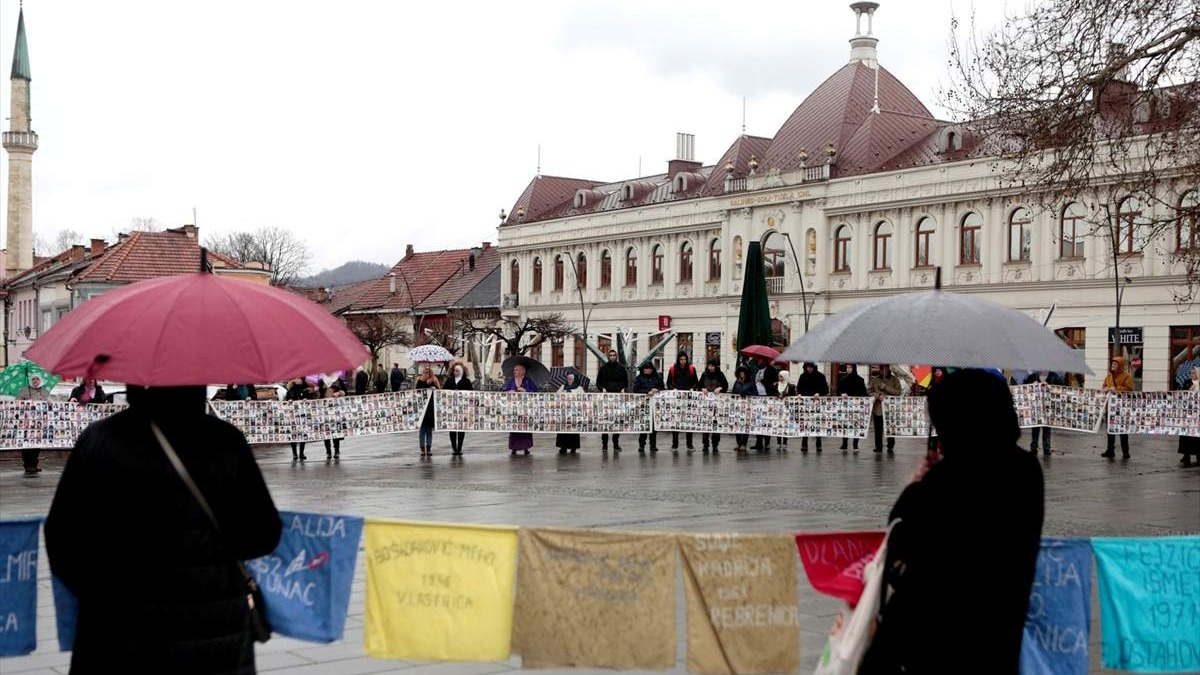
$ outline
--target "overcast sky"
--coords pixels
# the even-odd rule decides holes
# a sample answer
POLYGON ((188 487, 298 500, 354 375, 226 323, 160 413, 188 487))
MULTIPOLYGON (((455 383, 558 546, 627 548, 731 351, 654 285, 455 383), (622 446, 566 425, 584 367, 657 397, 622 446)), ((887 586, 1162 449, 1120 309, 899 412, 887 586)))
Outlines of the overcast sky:
MULTIPOLYGON (((847 60, 855 19, 846 2, 802 1, 708 2, 493 1, 440 3, 183 0, 27 0, 25 16, 31 63, 33 127, 41 145, 34 157, 34 222, 36 234, 51 242, 63 228, 109 239, 136 217, 154 217, 168 227, 189 223, 195 207, 202 235, 274 224, 294 230, 313 250, 313 272, 354 258, 394 264, 409 242, 419 250, 465 247, 495 238, 499 212, 510 207, 536 171, 539 142, 543 174, 613 181, 665 170, 678 130, 696 134, 697 159, 712 164, 742 130, 742 96, 747 97, 747 133, 771 137, 804 97, 847 60)), ((947 81, 946 55, 951 16, 970 17, 970 0, 883 0, 874 20, 881 62, 940 117, 935 90, 947 81)), ((0 74, 10 72, 19 3, 0 3, 0 74)), ((974 8, 985 26, 1000 20, 1005 4, 989 0, 974 8)), ((10 93, 3 85, 0 103, 7 119, 10 93)))

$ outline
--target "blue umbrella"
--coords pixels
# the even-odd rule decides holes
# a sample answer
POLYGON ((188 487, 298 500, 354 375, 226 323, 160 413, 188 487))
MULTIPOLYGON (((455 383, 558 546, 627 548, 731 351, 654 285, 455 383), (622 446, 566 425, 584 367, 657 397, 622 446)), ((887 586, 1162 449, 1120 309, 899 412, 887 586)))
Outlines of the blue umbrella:
POLYGON ((1200 357, 1197 358, 1190 361, 1185 362, 1179 366, 1176 372, 1175 379, 1180 387, 1186 387, 1190 378, 1190 373, 1192 368, 1200 367, 1200 357))

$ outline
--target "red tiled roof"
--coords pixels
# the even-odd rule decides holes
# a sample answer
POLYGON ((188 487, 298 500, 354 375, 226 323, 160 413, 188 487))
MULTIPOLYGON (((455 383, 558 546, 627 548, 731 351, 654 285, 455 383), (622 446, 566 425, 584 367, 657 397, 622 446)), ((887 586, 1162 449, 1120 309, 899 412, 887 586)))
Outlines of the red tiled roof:
POLYGON ((531 221, 543 218, 546 212, 572 200, 576 190, 592 188, 604 184, 604 182, 581 179, 538 175, 530 182, 509 213, 505 224, 531 221), (518 220, 517 214, 520 209, 524 209, 524 219, 518 220))
POLYGON ((454 274, 432 293, 418 304, 418 309, 425 310, 446 308, 454 305, 465 295, 473 289, 486 277, 500 265, 500 255, 496 246, 489 246, 482 249, 482 253, 476 258, 475 266, 473 270, 468 269, 468 265, 464 263, 459 269, 454 269, 454 274))
POLYGON ((388 274, 372 281, 357 299, 339 311, 381 310, 408 310, 418 305, 458 271, 460 263, 469 257, 468 249, 458 249, 416 253, 403 259, 393 267, 388 274), (395 293, 391 292, 391 274, 395 274, 395 293))
POLYGON ((331 299, 328 302, 328 307, 330 312, 336 314, 340 313, 355 304, 378 280, 376 279, 370 279, 333 290, 331 299))
POLYGON ((753 156, 760 164, 760 170, 763 164, 763 160, 773 139, 743 134, 728 148, 714 167, 711 172, 701 194, 705 195, 724 194, 724 184, 726 177, 730 176, 725 167, 728 163, 732 162, 734 169, 732 175, 735 179, 744 177, 749 173, 748 163, 753 156))
POLYGON ((54 256, 36 258, 33 267, 3 281, 3 286, 12 287, 44 275, 52 274, 85 260, 90 256, 90 251, 82 246, 74 246, 54 256))
MULTIPOLYGON (((179 228, 156 232, 135 231, 122 241, 106 249, 105 253, 77 274, 76 283, 130 283, 158 277, 195 272, 200 268, 200 247, 196 228, 179 228)), ((225 256, 209 252, 210 256, 224 263, 227 267, 240 268, 240 264, 225 256)))
POLYGON ((899 155, 926 136, 939 125, 919 99, 893 75, 880 65, 876 70, 857 60, 841 67, 807 97, 780 128, 760 164, 764 170, 792 171, 800 168, 800 150, 806 150, 811 164, 824 161, 824 149, 831 143, 837 152, 833 173, 835 177, 879 171, 889 160, 899 155), (877 77, 880 114, 871 113, 877 77))

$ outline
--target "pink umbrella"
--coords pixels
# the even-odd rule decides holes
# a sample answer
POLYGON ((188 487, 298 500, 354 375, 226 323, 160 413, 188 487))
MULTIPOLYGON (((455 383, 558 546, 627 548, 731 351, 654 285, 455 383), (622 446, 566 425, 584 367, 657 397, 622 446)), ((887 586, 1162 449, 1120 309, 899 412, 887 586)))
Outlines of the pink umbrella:
POLYGON ((327 311, 303 297, 259 283, 202 273, 150 279, 96 296, 68 314, 35 342, 25 355, 50 371, 65 377, 89 376, 144 386, 176 386, 234 382, 257 383, 286 380, 301 374, 353 368, 370 356, 358 339, 327 311))

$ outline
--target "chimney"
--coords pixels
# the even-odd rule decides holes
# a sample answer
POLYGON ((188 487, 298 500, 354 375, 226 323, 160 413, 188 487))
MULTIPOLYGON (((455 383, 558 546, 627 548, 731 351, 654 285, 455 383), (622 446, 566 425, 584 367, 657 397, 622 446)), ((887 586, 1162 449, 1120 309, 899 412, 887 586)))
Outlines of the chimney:
POLYGON ((877 67, 877 52, 876 47, 879 40, 873 36, 873 15, 880 4, 876 2, 855 2, 849 6, 856 14, 856 34, 850 41, 851 48, 850 63, 861 62, 872 68, 877 67), (862 30, 862 21, 864 13, 867 18, 867 29, 865 34, 862 30))
POLYGON ((104 239, 98 239, 94 238, 90 240, 90 255, 94 258, 102 255, 106 247, 106 243, 104 239))
POLYGON ((197 238, 197 227, 193 224, 185 224, 181 229, 186 236, 193 239, 197 238))
POLYGON ((488 241, 484 241, 483 243, 482 241, 482 248, 486 250, 490 248, 492 244, 488 241))
MULTIPOLYGON (((396 273, 388 273, 389 283, 389 294, 396 294, 396 273)), ((410 246, 410 253, 411 251, 411 244, 410 246)))
POLYGON ((405 259, 411 258, 414 254, 414 248, 412 244, 407 244, 406 248, 406 252, 404 258, 405 259))
POLYGON ((676 158, 668 162, 668 180, 673 179, 675 175, 681 172, 692 172, 702 168, 702 163, 695 161, 695 134, 681 133, 676 133, 676 158))

